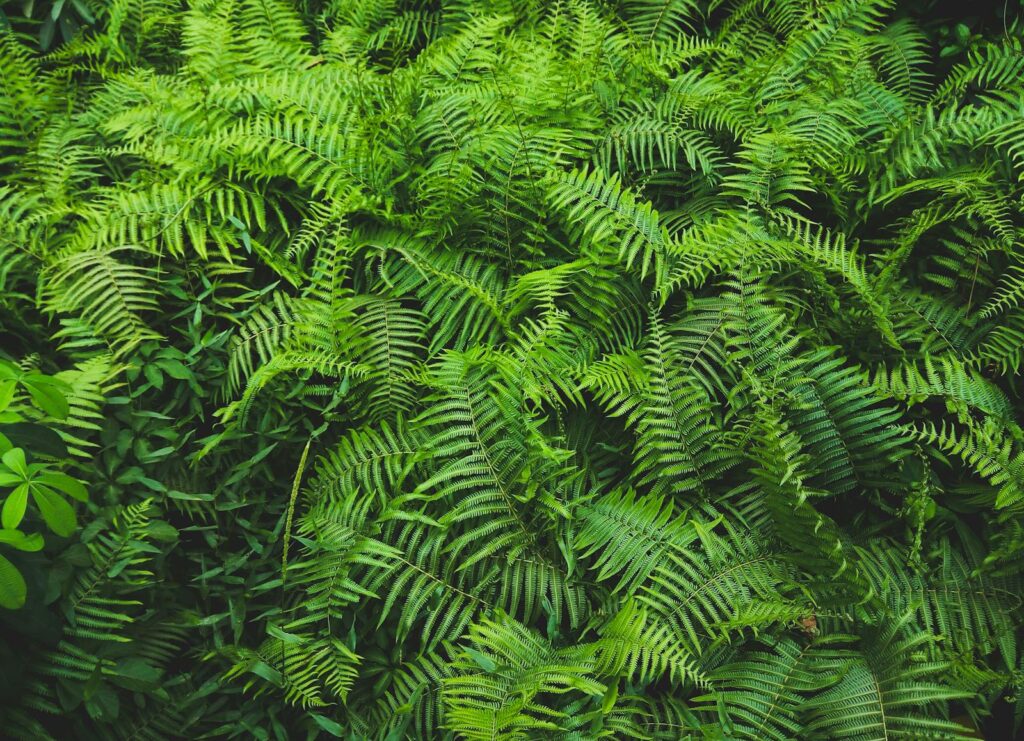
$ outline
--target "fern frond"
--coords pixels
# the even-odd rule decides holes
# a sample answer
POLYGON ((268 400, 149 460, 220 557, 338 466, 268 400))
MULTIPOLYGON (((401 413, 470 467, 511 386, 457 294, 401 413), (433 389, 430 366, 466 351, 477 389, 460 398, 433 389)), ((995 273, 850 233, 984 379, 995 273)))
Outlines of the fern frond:
MULTIPOLYGON (((579 239, 584 239, 598 249, 605 245, 613 249, 616 261, 624 264, 628 271, 638 260, 641 279, 651 272, 658 281, 665 271, 665 254, 670 241, 667 231, 659 222, 658 214, 651 204, 640 199, 630 190, 623 188, 618 174, 606 175, 600 168, 591 170, 577 170, 558 178, 552 188, 551 195, 554 207, 564 212, 567 220, 575 229, 579 239)), ((599 250, 594 256, 600 258, 599 250)))

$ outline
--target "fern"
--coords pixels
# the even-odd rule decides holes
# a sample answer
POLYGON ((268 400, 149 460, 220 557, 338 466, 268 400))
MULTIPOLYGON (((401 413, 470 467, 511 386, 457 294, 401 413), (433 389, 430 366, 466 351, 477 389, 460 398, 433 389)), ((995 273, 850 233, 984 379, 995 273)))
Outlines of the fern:
POLYGON ((589 172, 582 170, 563 176, 552 189, 552 196, 555 207, 565 211, 567 220, 576 226, 581 234, 599 248, 605 243, 614 250, 615 258, 629 270, 638 259, 641 278, 650 273, 660 277, 664 270, 665 253, 670 240, 667 233, 659 223, 658 214, 649 203, 639 202, 634 194, 623 188, 617 176, 608 177, 597 168, 589 172))
POLYGON ((4 600, 0 726, 13 738, 504 739, 858 739, 1004 737, 1005 701, 1020 696, 1024 462, 1019 372, 1024 361, 1022 23, 889 0, 624 0, 338 0, 292 3, 275 0, 74 0, 6 11, 0 41, 0 231, 0 591, 4 600))
POLYGON ((808 705, 810 716, 808 727, 811 732, 825 733, 837 738, 890 738, 911 737, 924 733, 945 738, 968 738, 967 729, 955 723, 939 718, 925 719, 919 710, 935 703, 942 703, 964 694, 932 680, 947 667, 942 662, 914 661, 914 651, 924 646, 930 638, 925 634, 905 630, 910 616, 903 616, 882 627, 868 631, 861 649, 837 684, 808 705))

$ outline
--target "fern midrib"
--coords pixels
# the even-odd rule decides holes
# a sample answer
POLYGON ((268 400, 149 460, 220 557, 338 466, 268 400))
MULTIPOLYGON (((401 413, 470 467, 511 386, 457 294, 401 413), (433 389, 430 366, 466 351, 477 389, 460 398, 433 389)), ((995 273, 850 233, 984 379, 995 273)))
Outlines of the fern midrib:
POLYGON ((794 675, 798 666, 807 652, 812 648, 813 644, 810 642, 801 647, 800 651, 794 660, 775 693, 773 693, 772 701, 768 709, 764 714, 760 722, 755 730, 755 734, 760 732, 769 726, 768 724, 776 707, 780 706, 781 700, 790 680, 794 675))
POLYGON ((711 578, 705 580, 695 589, 691 590, 688 596, 675 607, 666 617, 671 620, 681 613, 692 601, 703 593, 735 572, 760 563, 769 563, 773 561, 772 557, 765 555, 747 559, 734 564, 725 570, 716 572, 711 578))
POLYGON ((484 443, 479 429, 475 407, 469 387, 461 384, 460 389, 463 393, 468 412, 475 445, 483 458, 491 479, 495 484, 498 492, 504 502, 506 508, 512 516, 522 532, 525 542, 532 545, 534 541, 534 536, 526 526, 518 510, 514 505, 511 495, 507 492, 501 479, 492 462, 488 448, 484 443))

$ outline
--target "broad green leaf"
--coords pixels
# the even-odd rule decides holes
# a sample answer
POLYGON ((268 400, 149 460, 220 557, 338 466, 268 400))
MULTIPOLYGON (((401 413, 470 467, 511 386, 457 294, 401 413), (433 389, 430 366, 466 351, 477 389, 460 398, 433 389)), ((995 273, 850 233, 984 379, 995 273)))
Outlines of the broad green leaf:
POLYGON ((171 359, 162 359, 157 364, 170 376, 178 380, 187 380, 193 377, 192 373, 188 369, 188 368, 179 361, 171 359))
POLYGON ((80 501, 84 502, 88 501, 88 493, 84 485, 78 480, 62 472, 48 471, 38 475, 36 479, 59 490, 80 501))
POLYGON ((163 375, 157 365, 152 363, 146 363, 143 367, 143 372, 146 378, 152 385, 158 389, 162 389, 164 384, 163 375))
POLYGON ((117 691, 108 686, 102 686, 85 700, 85 706, 90 716, 95 720, 100 722, 109 723, 116 721, 120 714, 120 702, 117 691))
POLYGON ((340 738, 344 737, 345 733, 344 727, 340 724, 322 715, 316 713, 312 713, 313 719, 320 728, 333 736, 340 738))
POLYGON ((23 519, 26 511, 27 502, 30 485, 27 483, 23 483, 18 486, 9 494, 4 503, 0 520, 3 524, 3 528, 11 530, 16 529, 23 519))
POLYGON ((29 375, 21 380, 28 391, 35 404, 45 413, 51 417, 62 420, 66 418, 70 409, 64 390, 51 379, 45 376, 29 375))
POLYGON ((0 607, 12 610, 21 608, 25 603, 27 592, 27 588, 24 578, 15 566, 0 554, 0 607))
POLYGON ((0 544, 6 544, 18 550, 33 552, 41 550, 44 544, 44 540, 41 534, 35 533, 28 535, 17 529, 0 529, 0 544))
POLYGON ((32 488, 33 498, 45 522, 55 534, 64 537, 70 536, 74 532, 76 525, 76 516, 73 508, 64 498, 46 487, 37 485, 32 488))
POLYGON ((497 669, 497 665, 491 658, 480 652, 472 648, 467 647, 466 651, 473 661, 485 671, 489 672, 493 672, 497 669))
POLYGON ((0 379, 0 412, 3 412, 8 407, 14 396, 17 383, 11 379, 0 379))
POLYGON ((120 686, 137 691, 146 691, 155 686, 162 674, 161 670, 141 658, 129 657, 118 661, 112 670, 115 674, 113 681, 120 686))
POLYGON ((27 478, 29 474, 24 451, 20 448, 14 448, 4 453, 0 458, 5 466, 16 473, 20 474, 23 478, 27 478))
POLYGON ((24 481, 24 477, 13 472, 0 470, 0 486, 14 486, 24 481))
POLYGON ((15 447, 22 447, 33 452, 57 458, 62 458, 68 455, 67 446, 56 431, 44 425, 26 422, 15 422, 0 425, 0 433, 11 441, 15 447))

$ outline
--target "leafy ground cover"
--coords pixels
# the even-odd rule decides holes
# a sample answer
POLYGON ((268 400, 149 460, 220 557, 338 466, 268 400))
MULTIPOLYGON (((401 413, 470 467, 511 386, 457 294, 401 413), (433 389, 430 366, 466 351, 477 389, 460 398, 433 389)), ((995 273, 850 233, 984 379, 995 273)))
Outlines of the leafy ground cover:
POLYGON ((1011 738, 1020 719, 1024 450, 1020 373, 1024 354, 1024 37, 1019 4, 980 5, 958 18, 932 3, 837 0, 487 2, 483 0, 110 0, 5 7, 0 44, 0 645, 0 728, 23 739, 842 739, 1011 738))

